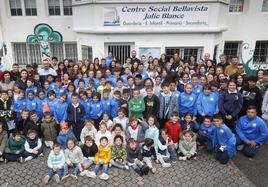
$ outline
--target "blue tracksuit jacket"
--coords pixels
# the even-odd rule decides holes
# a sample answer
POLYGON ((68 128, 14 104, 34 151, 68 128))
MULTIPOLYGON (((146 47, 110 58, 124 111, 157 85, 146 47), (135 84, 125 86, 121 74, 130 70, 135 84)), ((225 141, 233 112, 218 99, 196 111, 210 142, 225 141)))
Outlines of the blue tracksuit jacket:
POLYGON ((113 99, 106 98, 102 98, 101 101, 102 108, 103 112, 108 112, 112 118, 116 117, 118 112, 118 103, 113 99))
POLYGON ((53 116, 54 114, 55 108, 56 102, 57 104, 57 99, 52 100, 48 99, 48 103, 50 110, 50 112, 53 116))
POLYGON ((91 104, 90 111, 90 119, 97 119, 101 117, 103 112, 101 103, 100 101, 96 103, 92 102, 91 104))
POLYGON ((202 123, 199 128, 199 135, 204 136, 206 136, 208 138, 212 141, 216 130, 216 126, 213 124, 212 124, 208 127, 206 127, 204 123, 202 123))
POLYGON ((19 99, 18 97, 17 101, 16 99, 14 103, 14 107, 13 109, 15 113, 16 111, 16 118, 19 119, 21 115, 21 110, 25 109, 27 107, 26 103, 26 99, 25 98, 19 99))
POLYGON ((70 130, 66 133, 68 134, 62 134, 64 133, 60 132, 57 138, 57 142, 61 145, 61 149, 65 150, 64 149, 66 148, 67 140, 71 138, 74 138, 76 141, 76 138, 73 132, 73 131, 70 130))
POLYGON ((90 119, 90 109, 91 107, 90 106, 92 102, 92 100, 91 99, 87 99, 87 101, 85 101, 81 99, 80 101, 79 101, 82 106, 83 104, 83 106, 85 110, 84 119, 86 120, 90 119))
POLYGON ((196 103, 197 97, 193 92, 189 94, 185 92, 181 93, 178 100, 179 112, 180 116, 182 116, 186 114, 188 112, 193 113, 191 114, 195 115, 197 114, 197 110, 196 103))
POLYGON ((65 102, 63 103, 58 100, 55 105, 54 116, 55 121, 58 123, 62 122, 67 120, 67 112, 68 104, 65 102))
POLYGON ((54 87, 53 91, 55 92, 56 96, 56 98, 59 98, 61 94, 65 92, 65 88, 63 87, 60 88, 54 87))
POLYGON ((43 112, 43 108, 46 101, 46 98, 41 99, 39 98, 36 99, 37 105, 37 114, 39 118, 43 118, 43 114, 44 116, 43 112))
POLYGON ((31 100, 27 98, 26 101, 26 108, 30 111, 35 110, 36 112, 37 108, 37 99, 35 98, 31 99, 31 100))
POLYGON ((213 116, 213 115, 218 113, 219 112, 218 103, 218 98, 216 94, 214 93, 213 92, 208 95, 206 95, 202 92, 198 97, 197 102, 197 109, 199 114, 205 113, 207 117, 208 116, 213 116))

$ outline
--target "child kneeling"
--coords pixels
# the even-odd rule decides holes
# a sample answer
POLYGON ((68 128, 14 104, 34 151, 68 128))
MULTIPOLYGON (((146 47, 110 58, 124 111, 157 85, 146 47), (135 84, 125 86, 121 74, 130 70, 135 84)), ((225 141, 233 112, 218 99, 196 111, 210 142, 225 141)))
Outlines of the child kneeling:
POLYGON ((183 131, 183 139, 180 141, 179 146, 179 160, 185 160, 196 159, 196 145, 195 134, 191 131, 185 130, 187 131, 183 131))
POLYGON ((110 163, 111 165, 116 167, 120 169, 124 169, 129 170, 129 168, 127 164, 126 165, 127 154, 126 150, 123 146, 123 137, 120 135, 116 135, 114 138, 114 145, 112 147, 112 155, 110 163))
POLYGON ((64 168, 65 160, 65 156, 63 150, 61 150, 61 147, 59 143, 54 143, 53 148, 53 150, 51 150, 49 155, 48 158, 47 165, 48 163, 48 175, 46 175, 44 179, 44 183, 46 184, 52 179, 53 175, 56 182, 59 183, 60 181, 60 177, 62 177, 62 175, 64 168), (53 174, 56 173, 55 175, 53 174))
POLYGON ((88 172, 87 176, 91 178, 96 178, 96 175, 100 169, 101 165, 102 167, 103 173, 98 177, 103 180, 108 180, 109 178, 108 172, 109 170, 109 163, 111 159, 111 149, 109 146, 108 142, 108 138, 106 136, 102 137, 101 137, 99 141, 100 143, 99 148, 98 146, 98 151, 94 159, 95 159, 95 166, 94 171, 88 172))

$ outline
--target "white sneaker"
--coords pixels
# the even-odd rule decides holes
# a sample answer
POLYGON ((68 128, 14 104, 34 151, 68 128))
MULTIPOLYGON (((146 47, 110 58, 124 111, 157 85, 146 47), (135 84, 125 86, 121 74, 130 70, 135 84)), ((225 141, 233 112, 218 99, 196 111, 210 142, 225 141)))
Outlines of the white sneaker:
POLYGON ((125 170, 129 170, 130 169, 128 165, 125 165, 124 168, 125 170))
POLYGON ((77 175, 73 174, 69 175, 75 180, 79 179, 78 178, 77 175))
POLYGON ((156 168, 151 168, 152 173, 156 173, 156 168))
POLYGON ((89 171, 87 170, 83 170, 85 171, 80 172, 80 176, 86 176, 89 171))
POLYGON ((3 162, 4 161, 3 157, 0 157, 0 162, 3 162))
POLYGON ((34 158, 31 156, 29 156, 25 158, 25 162, 32 160, 34 158))
POLYGON ((92 171, 88 171, 86 174, 87 177, 92 178, 96 178, 96 173, 92 171))
POLYGON ((43 180, 45 185, 46 184, 49 182, 49 177, 50 176, 46 175, 43 180))
POLYGON ((105 173, 103 173, 98 177, 103 180, 108 180, 109 179, 109 175, 105 173))
POLYGON ((176 163, 175 159, 174 161, 172 161, 173 164, 177 164, 176 163))
POLYGON ((43 157, 45 155, 42 153, 38 156, 43 157))
POLYGON ((171 167, 171 164, 169 163, 164 163, 163 162, 162 167, 167 168, 171 167))
POLYGON ((66 179, 71 175, 67 174, 63 176, 61 180, 62 180, 62 181, 66 179))
POLYGON ((184 161, 188 159, 184 156, 185 157, 181 156, 180 155, 179 160, 184 160, 184 161))
POLYGON ((59 183, 60 182, 60 178, 58 174, 55 174, 54 177, 54 181, 55 179, 56 183, 59 183))
POLYGON ((19 160, 20 163, 23 163, 24 161, 23 157, 20 157, 19 160))

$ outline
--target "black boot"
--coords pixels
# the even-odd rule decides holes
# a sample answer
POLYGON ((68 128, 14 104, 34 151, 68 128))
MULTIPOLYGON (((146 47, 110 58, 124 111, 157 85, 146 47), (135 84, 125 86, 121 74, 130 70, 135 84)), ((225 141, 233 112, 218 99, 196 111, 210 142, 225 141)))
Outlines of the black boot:
POLYGON ((148 174, 150 169, 149 168, 147 165, 145 165, 141 168, 141 172, 145 175, 147 175, 148 174))
POLYGON ((136 168, 138 169, 135 169, 135 172, 141 176, 143 176, 143 174, 140 168, 136 168))

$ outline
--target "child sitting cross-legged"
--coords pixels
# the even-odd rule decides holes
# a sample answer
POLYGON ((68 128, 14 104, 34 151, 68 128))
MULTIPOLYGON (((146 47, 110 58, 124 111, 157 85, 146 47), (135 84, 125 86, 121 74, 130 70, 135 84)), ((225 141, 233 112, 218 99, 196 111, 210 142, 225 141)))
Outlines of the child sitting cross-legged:
POLYGON ((53 175, 56 182, 58 183, 60 182, 60 178, 62 175, 64 168, 65 160, 65 156, 63 150, 61 150, 61 148, 60 144, 56 143, 53 144, 53 149, 51 150, 49 155, 48 158, 47 162, 48 166, 48 175, 46 175, 44 179, 44 183, 46 184, 52 179, 53 175), (56 173, 55 175, 53 174, 56 173))
POLYGON ((25 143, 25 157, 26 155, 25 161, 28 161, 38 157, 39 155, 41 156, 43 155, 43 151, 41 139, 37 136, 37 132, 34 130, 32 129, 28 130, 28 131, 25 143))
POLYGON ((143 159, 140 148, 138 144, 134 139, 135 138, 130 138, 128 141, 128 145, 126 149, 127 151, 127 161, 128 165, 132 167, 136 173, 138 173, 140 176, 147 175, 149 171, 149 167, 141 161, 143 160, 143 159))
POLYGON ((96 153, 94 160, 95 158, 95 164, 94 171, 88 172, 87 176, 91 178, 96 178, 96 176, 99 171, 102 165, 102 174, 98 177, 103 180, 108 180, 109 178, 108 171, 109 173, 109 163, 111 159, 111 149, 108 143, 108 138, 104 136, 105 137, 101 137, 99 141, 100 141, 100 145, 98 146, 98 150, 97 155, 96 153))
POLYGON ((83 170, 83 165, 82 167, 83 161, 83 155, 82 151, 80 147, 76 145, 76 140, 73 138, 67 140, 67 147, 65 150, 65 156, 66 162, 64 166, 64 176, 62 177, 62 181, 70 176, 74 179, 77 179, 77 174, 83 170), (69 167, 75 168, 73 174, 69 175, 69 167))
MULTIPOLYGON (((94 140, 91 136, 86 136, 83 141, 82 138, 81 141, 85 143, 83 144, 82 148, 82 152, 84 157, 83 165, 85 169, 89 168, 94 162, 94 158, 97 152, 98 152, 98 148, 94 140)), ((85 170, 79 174, 82 176, 87 175, 88 171, 89 170, 85 170)))
POLYGON ((179 160, 185 160, 196 159, 196 141, 195 134, 191 131, 185 130, 187 131, 183 131, 183 137, 180 141, 179 146, 179 160))
POLYGON ((114 138, 114 145, 112 147, 112 155, 110 163, 111 165, 116 167, 120 169, 124 169, 129 170, 129 168, 127 164, 126 163, 127 158, 127 154, 126 150, 123 145, 123 137, 120 135, 116 135, 114 138))
POLYGON ((156 168, 153 167, 152 162, 152 157, 156 158, 154 147, 154 143, 152 139, 148 138, 146 138, 143 145, 141 147, 142 152, 143 160, 150 169, 152 173, 155 173, 156 172, 156 168))

